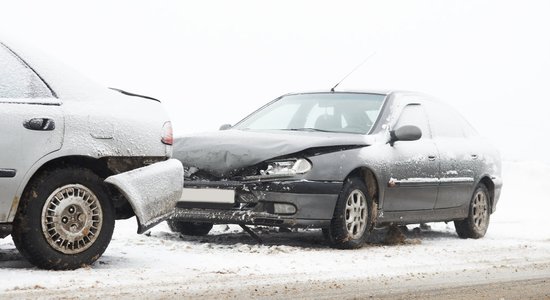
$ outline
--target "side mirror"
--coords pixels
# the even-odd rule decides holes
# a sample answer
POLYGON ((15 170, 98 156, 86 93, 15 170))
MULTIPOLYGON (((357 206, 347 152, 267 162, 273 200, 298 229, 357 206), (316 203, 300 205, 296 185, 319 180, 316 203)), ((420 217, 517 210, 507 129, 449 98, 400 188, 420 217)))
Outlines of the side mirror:
POLYGON ((392 147, 395 141, 413 141, 418 140, 422 137, 422 133, 420 129, 416 126, 412 125, 406 125, 401 127, 400 127, 395 130, 390 131, 390 140, 389 142, 392 147))
POLYGON ((227 130, 233 127, 232 126, 231 124, 224 124, 220 126, 219 130, 227 130))

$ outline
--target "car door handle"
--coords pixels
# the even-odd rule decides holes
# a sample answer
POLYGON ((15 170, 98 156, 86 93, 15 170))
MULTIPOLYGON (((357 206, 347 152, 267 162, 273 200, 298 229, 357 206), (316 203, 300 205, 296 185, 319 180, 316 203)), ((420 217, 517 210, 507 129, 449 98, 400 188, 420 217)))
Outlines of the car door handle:
POLYGON ((434 155, 429 155, 428 158, 431 162, 432 161, 436 160, 436 156, 434 155))
POLYGON ((476 154, 471 154, 471 158, 475 160, 476 159, 478 158, 478 155, 476 154))
POLYGON ((23 125, 26 129, 40 131, 51 131, 55 129, 55 123, 53 119, 47 118, 31 118, 33 119, 28 120, 23 123, 23 125))

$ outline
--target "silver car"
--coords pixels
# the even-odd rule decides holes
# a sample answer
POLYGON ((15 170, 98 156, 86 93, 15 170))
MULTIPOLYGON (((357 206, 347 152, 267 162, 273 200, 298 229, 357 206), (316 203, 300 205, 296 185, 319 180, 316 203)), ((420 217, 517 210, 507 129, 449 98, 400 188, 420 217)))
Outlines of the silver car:
POLYGON ((97 86, 79 75, 23 47, 0 44, 0 237, 11 235, 17 248, 30 262, 42 268, 53 269, 72 269, 93 263, 105 250, 110 241, 116 219, 127 218, 137 215, 139 233, 168 217, 181 193, 183 170, 180 162, 169 158, 172 152, 172 132, 171 125, 159 101, 155 99, 97 86))
POLYGON ((249 224, 288 227, 321 227, 332 246, 342 248, 355 248, 361 246, 374 226, 388 224, 404 224, 439 221, 454 221, 458 235, 463 238, 478 238, 484 236, 488 227, 490 216, 495 210, 502 186, 500 157, 498 151, 484 139, 455 111, 440 101, 419 93, 394 91, 368 91, 364 92, 322 92, 290 94, 277 98, 233 126, 223 126, 223 131, 186 136, 175 141, 174 156, 184 164, 186 180, 183 195, 169 224, 173 231, 196 235, 207 234, 214 223, 249 224))

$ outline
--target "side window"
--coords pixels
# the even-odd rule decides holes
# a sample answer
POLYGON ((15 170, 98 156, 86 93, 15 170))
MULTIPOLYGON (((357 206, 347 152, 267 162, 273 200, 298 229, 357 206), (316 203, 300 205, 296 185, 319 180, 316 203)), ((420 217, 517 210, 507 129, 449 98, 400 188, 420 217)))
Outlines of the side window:
POLYGON ((454 138, 459 137, 464 137, 464 133, 463 129, 464 121, 462 117, 460 116, 448 106, 438 103, 430 103, 428 108, 428 112, 430 124, 433 131, 433 137, 450 137, 454 138))
POLYGON ((422 139, 427 138, 431 138, 432 135, 428 121, 427 116, 422 105, 418 104, 410 104, 404 107, 394 129, 403 126, 408 125, 412 125, 416 126, 420 128, 422 132, 422 139))
POLYGON ((0 102, 2 98, 44 98, 53 97, 51 92, 41 79, 24 63, 9 50, 0 43, 0 102))

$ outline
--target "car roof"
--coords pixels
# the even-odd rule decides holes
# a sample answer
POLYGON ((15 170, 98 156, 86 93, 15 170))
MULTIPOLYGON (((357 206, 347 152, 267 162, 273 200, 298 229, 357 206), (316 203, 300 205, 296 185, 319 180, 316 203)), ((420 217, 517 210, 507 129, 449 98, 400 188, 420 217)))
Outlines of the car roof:
POLYGON ((415 96, 422 97, 433 98, 432 96, 422 93, 413 91, 401 90, 391 90, 377 89, 355 90, 338 90, 334 91, 328 90, 318 90, 299 92, 294 92, 288 93, 282 96, 293 95, 304 94, 327 93, 355 93, 376 94, 390 96, 415 96))

